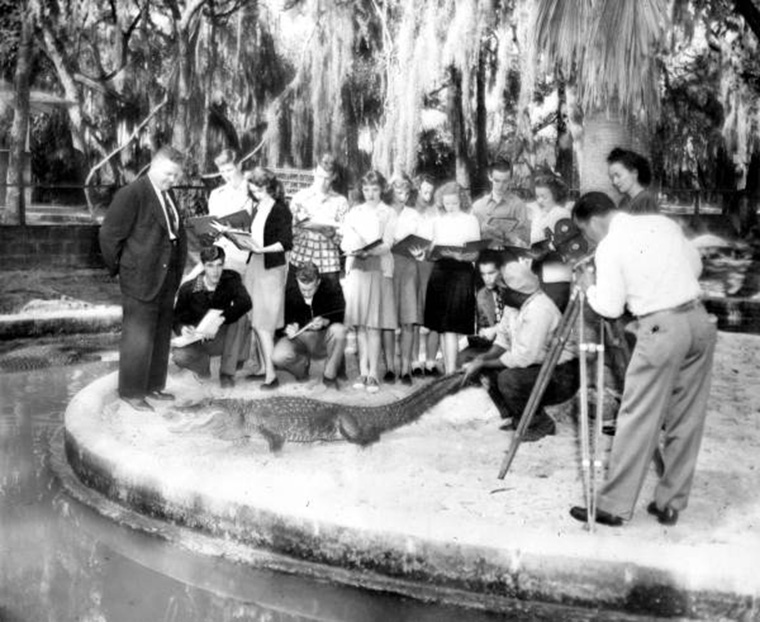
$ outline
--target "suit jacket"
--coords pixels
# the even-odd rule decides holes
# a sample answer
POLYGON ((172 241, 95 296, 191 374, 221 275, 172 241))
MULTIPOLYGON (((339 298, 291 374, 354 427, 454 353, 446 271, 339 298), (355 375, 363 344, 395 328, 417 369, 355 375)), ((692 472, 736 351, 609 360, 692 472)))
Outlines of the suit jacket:
MULTIPOLYGON (((162 205, 147 174, 122 188, 114 196, 99 232, 100 247, 106 264, 112 276, 119 275, 121 288, 124 294, 146 302, 154 300, 160 291, 166 277, 170 270, 176 273, 176 283, 180 282, 187 253, 187 241, 181 217, 178 226, 175 261, 171 262, 174 245, 170 239, 162 205)), ((179 205, 170 193, 174 206, 179 205)))
POLYGON ((297 283, 292 268, 288 275, 285 302, 285 324, 298 323, 299 327, 303 327, 315 317, 325 317, 333 323, 340 323, 344 322, 345 304, 342 288, 329 279, 322 279, 313 297, 311 307, 307 305, 297 283))
POLYGON ((252 308, 252 302, 239 274, 232 270, 224 269, 215 290, 211 292, 205 289, 203 273, 199 274, 196 278, 186 282, 180 287, 174 312, 174 330, 176 334, 180 334, 182 325, 195 326, 203 319, 209 309, 220 309, 224 318, 224 324, 232 324, 236 322, 252 308))

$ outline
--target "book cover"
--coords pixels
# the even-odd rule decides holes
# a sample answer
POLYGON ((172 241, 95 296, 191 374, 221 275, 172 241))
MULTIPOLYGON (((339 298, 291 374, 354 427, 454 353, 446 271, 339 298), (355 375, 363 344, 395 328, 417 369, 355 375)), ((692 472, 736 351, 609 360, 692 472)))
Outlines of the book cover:
POLYGON ((431 246, 432 241, 426 238, 412 234, 407 236, 392 246, 391 252, 397 255, 405 256, 412 259, 415 259, 411 252, 412 249, 421 249, 426 250, 431 246))
POLYGON ((245 210, 241 210, 225 216, 211 216, 209 215, 192 217, 187 220, 187 225, 192 228, 195 234, 199 236, 217 236, 219 232, 213 228, 212 224, 216 223, 228 226, 234 229, 245 230, 249 229, 252 221, 251 217, 245 210))

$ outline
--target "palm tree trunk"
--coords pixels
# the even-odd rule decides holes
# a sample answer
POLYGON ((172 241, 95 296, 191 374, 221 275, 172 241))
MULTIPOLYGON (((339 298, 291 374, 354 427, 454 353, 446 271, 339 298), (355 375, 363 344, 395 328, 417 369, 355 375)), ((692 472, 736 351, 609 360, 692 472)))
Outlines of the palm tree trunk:
POLYGON ((478 196, 488 188, 488 148, 487 125, 486 92, 486 66, 487 62, 486 53, 486 43, 482 41, 478 58, 476 77, 476 113, 475 117, 476 131, 476 144, 475 148, 476 172, 474 181, 473 196, 478 196))
POLYGON ((27 181, 24 174, 25 164, 26 141, 28 130, 30 107, 30 92, 29 79, 31 70, 32 36, 32 21, 28 11, 22 9, 20 13, 22 22, 22 26, 15 72, 15 103, 14 116, 11 131, 9 158, 6 180, 7 186, 6 201, 2 221, 7 223, 26 225, 24 181, 27 181))
POLYGON ((611 185, 607 172, 608 167, 606 159, 612 149, 616 147, 631 148, 632 142, 632 132, 621 116, 603 111, 596 110, 586 114, 584 118, 582 138, 579 145, 575 145, 579 163, 580 183, 581 194, 590 191, 601 191, 606 193, 615 200, 619 202, 620 196, 611 185))

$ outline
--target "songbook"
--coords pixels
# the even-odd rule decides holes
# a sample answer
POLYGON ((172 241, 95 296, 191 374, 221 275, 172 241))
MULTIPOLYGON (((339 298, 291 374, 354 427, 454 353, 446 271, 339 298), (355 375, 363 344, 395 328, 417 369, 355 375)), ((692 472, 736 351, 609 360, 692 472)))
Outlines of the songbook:
POLYGON ((468 242, 464 245, 437 245, 432 247, 429 256, 429 261, 436 261, 447 257, 448 253, 468 254, 477 253, 489 247, 494 242, 490 239, 483 239, 468 242))
POLYGON ((239 230, 228 230, 223 232, 223 235, 232 241, 240 250, 250 252, 260 252, 252 241, 250 232, 239 230))
POLYGON ((431 246, 432 241, 426 238, 412 234, 402 239, 392 246, 391 251, 393 254, 404 256, 411 259, 416 259, 411 251, 419 249, 426 250, 431 246))
POLYGON ((348 256, 356 255, 363 251, 368 251, 382 244, 384 239, 379 238, 358 249, 351 251, 347 251, 345 254, 348 256))
POLYGON ((187 223, 198 236, 209 236, 216 237, 219 233, 213 226, 213 224, 219 224, 228 226, 234 229, 243 230, 249 229, 252 221, 250 214, 245 210, 241 210, 224 216, 211 216, 211 215, 192 217, 187 220, 187 223))
POLYGON ((217 333, 218 329, 223 325, 224 321, 223 311, 220 309, 210 309, 195 328, 193 328, 189 334, 183 334, 171 340, 171 345, 178 348, 186 346, 217 333))

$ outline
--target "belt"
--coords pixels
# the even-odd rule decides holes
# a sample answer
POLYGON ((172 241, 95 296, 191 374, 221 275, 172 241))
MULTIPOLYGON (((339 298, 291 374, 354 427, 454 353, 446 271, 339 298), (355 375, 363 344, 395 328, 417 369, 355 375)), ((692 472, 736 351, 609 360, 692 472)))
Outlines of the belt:
POLYGON ((676 306, 658 310, 640 315, 636 316, 638 320, 660 313, 681 313, 696 309, 701 305, 701 301, 698 299, 693 299, 676 306))

